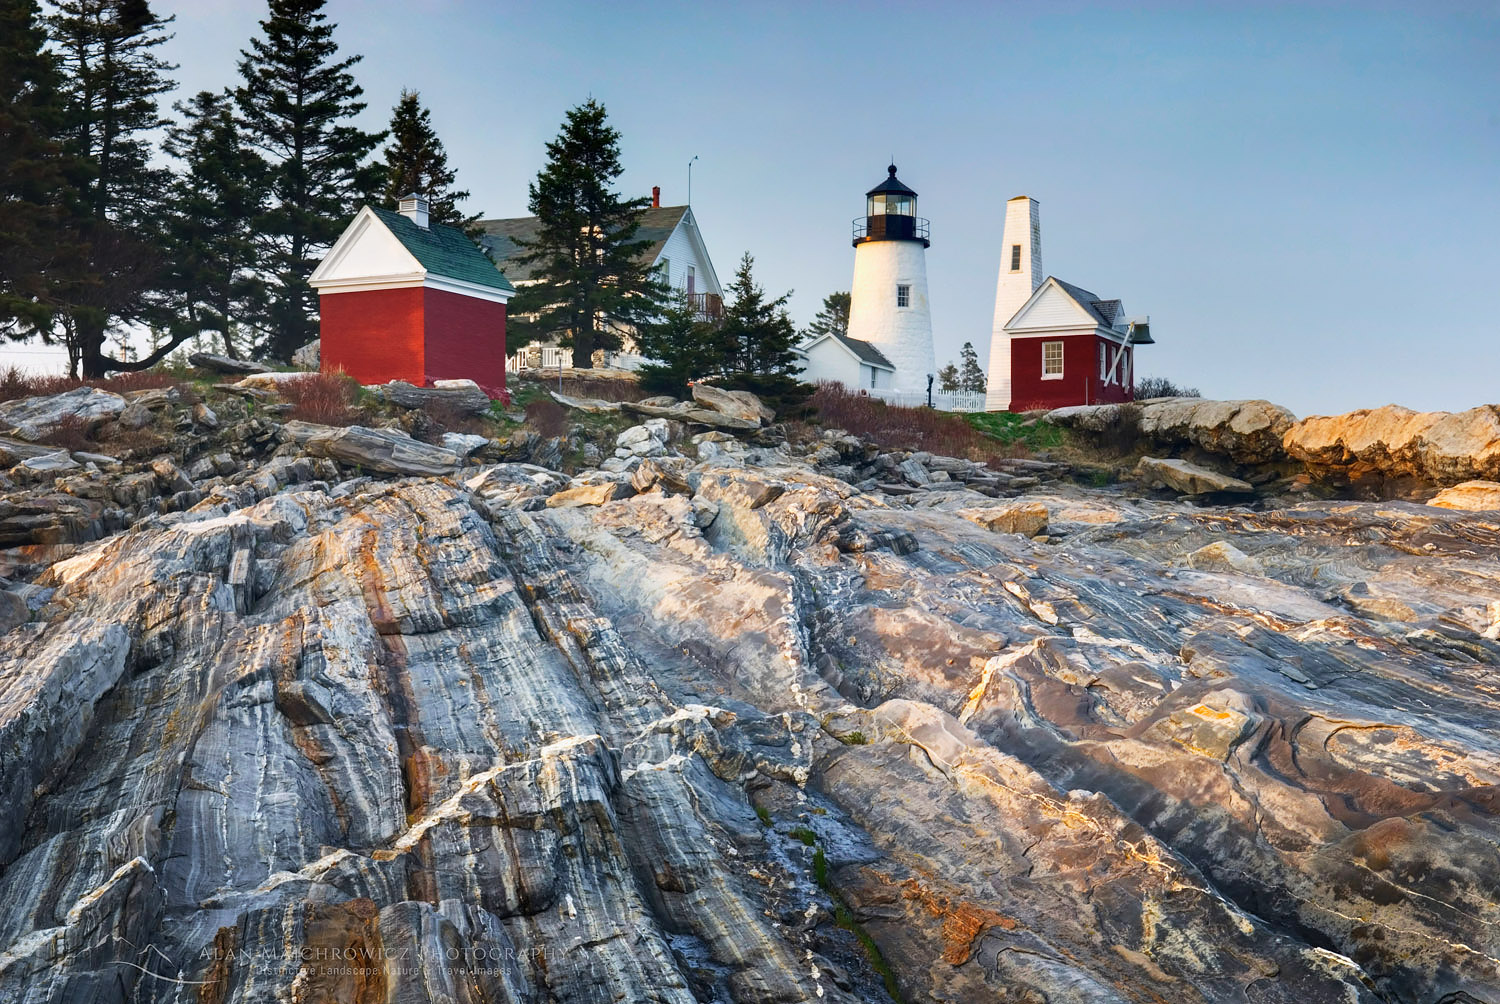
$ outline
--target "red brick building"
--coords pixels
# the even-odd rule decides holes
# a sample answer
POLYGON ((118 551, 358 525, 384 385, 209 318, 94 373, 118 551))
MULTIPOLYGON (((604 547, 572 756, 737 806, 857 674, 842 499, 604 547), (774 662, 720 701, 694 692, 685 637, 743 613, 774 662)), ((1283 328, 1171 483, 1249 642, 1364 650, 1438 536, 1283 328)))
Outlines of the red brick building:
POLYGON ((326 372, 340 370, 367 384, 403 380, 422 387, 443 379, 471 379, 496 399, 506 397, 506 303, 516 290, 496 266, 461 230, 429 221, 427 199, 414 194, 401 199, 399 213, 369 206, 363 207, 309 279, 320 296, 321 369, 326 372))

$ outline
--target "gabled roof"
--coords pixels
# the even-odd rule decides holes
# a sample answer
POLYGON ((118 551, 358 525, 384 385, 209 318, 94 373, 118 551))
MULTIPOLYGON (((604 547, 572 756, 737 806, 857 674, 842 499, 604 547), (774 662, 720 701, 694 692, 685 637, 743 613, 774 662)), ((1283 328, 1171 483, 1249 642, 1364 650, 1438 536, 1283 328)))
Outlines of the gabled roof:
POLYGON ((1109 328, 1113 327, 1115 317, 1119 314, 1121 305, 1119 300, 1102 300, 1095 294, 1083 288, 1050 276, 1060 287, 1101 326, 1109 328))
POLYGON ((872 343, 831 331, 812 339, 802 346, 802 351, 805 352, 823 340, 831 338, 857 357, 861 362, 894 372, 895 368, 883 354, 872 343))
POLYGON ((457 228, 435 223, 424 229, 402 214, 370 205, 371 210, 381 222, 417 260, 428 274, 471 283, 511 293, 516 289, 473 241, 457 228))
MULTIPOLYGON (((525 252, 518 242, 535 240, 540 226, 539 219, 534 217, 484 220, 477 225, 484 231, 479 239, 488 249, 495 261, 512 281, 528 281, 534 277, 535 268, 515 260, 525 252)), ((647 264, 655 263, 666 243, 681 222, 690 207, 684 206, 649 208, 644 211, 636 239, 651 242, 640 257, 647 264)))

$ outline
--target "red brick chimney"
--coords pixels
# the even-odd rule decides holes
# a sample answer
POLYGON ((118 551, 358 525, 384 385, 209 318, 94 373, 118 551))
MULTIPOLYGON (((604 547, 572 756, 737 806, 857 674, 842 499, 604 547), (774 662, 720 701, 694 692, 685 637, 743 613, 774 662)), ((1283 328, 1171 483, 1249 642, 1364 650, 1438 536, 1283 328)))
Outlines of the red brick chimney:
POLYGON ((652 208, 660 208, 660 195, 661 191, 660 186, 653 186, 652 193, 652 208))

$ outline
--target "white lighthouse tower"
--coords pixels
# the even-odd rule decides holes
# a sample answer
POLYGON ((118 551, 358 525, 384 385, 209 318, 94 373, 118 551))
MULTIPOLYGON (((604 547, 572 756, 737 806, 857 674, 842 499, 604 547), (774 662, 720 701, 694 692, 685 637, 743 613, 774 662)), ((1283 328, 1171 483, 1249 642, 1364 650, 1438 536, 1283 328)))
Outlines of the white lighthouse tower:
POLYGON ((1035 199, 1018 195, 1008 201, 1002 235, 1002 260, 997 286, 988 369, 986 411, 1008 410, 1011 403, 1012 373, 1012 345, 1005 327, 1043 282, 1039 204, 1035 199))
POLYGON ((893 389, 925 393, 935 365, 924 251, 930 246, 928 220, 916 217, 916 193, 897 179, 895 164, 888 167, 889 177, 867 193, 867 216, 854 221, 855 266, 852 283, 848 336, 875 346, 894 368, 893 389))

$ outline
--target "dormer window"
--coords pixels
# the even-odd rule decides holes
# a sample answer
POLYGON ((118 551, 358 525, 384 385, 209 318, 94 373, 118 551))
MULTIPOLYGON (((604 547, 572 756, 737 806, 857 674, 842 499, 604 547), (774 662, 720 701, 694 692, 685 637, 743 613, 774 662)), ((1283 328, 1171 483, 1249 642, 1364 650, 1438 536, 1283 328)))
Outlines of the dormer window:
POLYGON ((1011 260, 1010 271, 1017 272, 1021 270, 1021 258, 1022 246, 1018 244, 1014 244, 1011 250, 1011 260))

